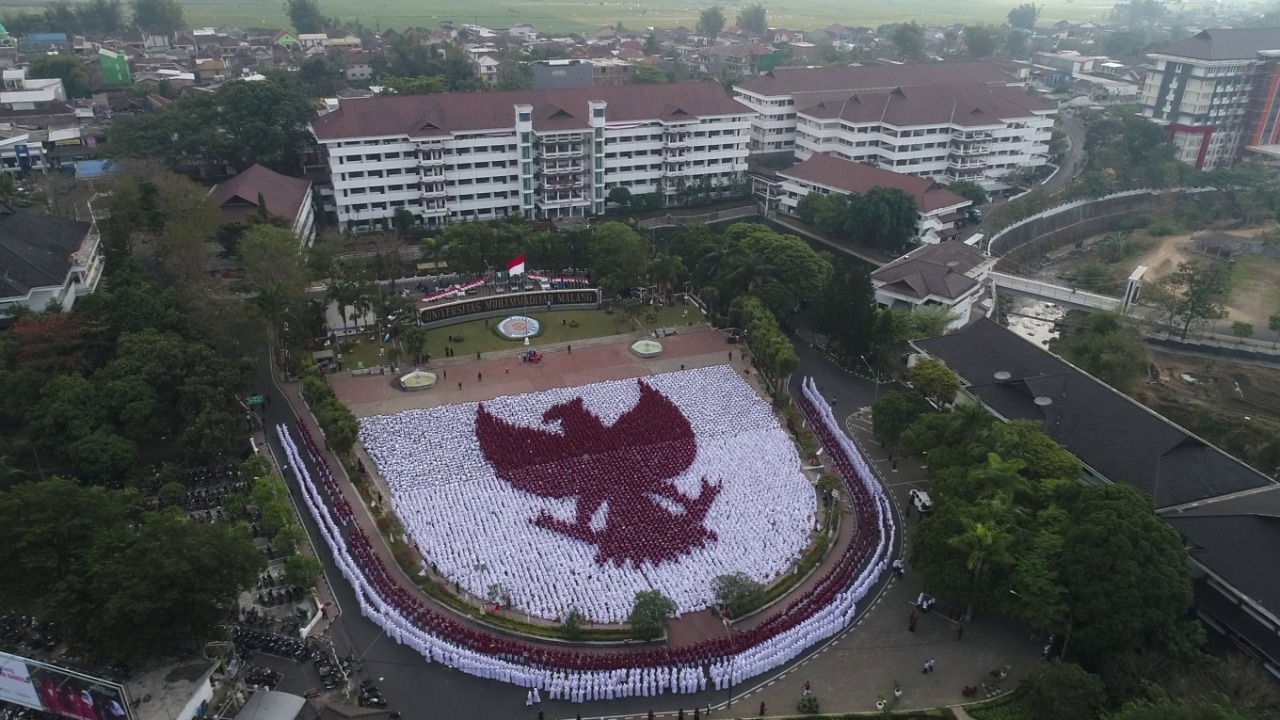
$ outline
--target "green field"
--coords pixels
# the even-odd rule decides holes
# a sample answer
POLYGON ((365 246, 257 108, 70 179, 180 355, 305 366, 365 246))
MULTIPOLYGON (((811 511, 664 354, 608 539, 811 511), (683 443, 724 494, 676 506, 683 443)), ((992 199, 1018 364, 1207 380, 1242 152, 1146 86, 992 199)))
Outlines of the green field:
MULTIPOLYGON (((573 310, 569 311, 535 312, 523 313, 542 322, 542 334, 530 340, 530 347, 535 348, 541 344, 571 343, 580 340, 632 332, 636 330, 623 320, 620 314, 610 314, 596 310, 573 310), (579 327, 570 327, 569 322, 576 322, 579 327)), ((426 350, 433 358, 443 358, 446 345, 452 348, 460 356, 523 348, 523 342, 508 340, 497 335, 492 328, 502 317, 489 318, 487 327, 484 320, 476 320, 428 331, 426 350), (449 335, 462 338, 461 342, 448 342, 449 335)), ((702 315, 694 308, 677 305, 654 312, 641 312, 640 323, 646 329, 653 327, 684 327, 690 322, 702 322, 702 315)), ((355 369, 385 364, 378 353, 381 343, 364 338, 355 348, 344 353, 344 369, 355 369)), ((408 365, 407 361, 401 361, 401 365, 408 365)))
MULTIPOLYGON (((622 21, 627 28, 694 26, 700 10, 714 3, 676 0, 586 2, 571 0, 476 0, 464 6, 442 0, 400 0, 360 2, 353 0, 320 0, 324 14, 361 22, 365 26, 379 28, 433 27, 443 20, 500 28, 526 22, 543 32, 589 31, 622 21)), ((765 2, 771 26, 808 30, 822 28, 836 21, 848 26, 869 26, 913 20, 930 25, 970 22, 1003 21, 1008 10, 1020 0, 965 2, 958 0, 875 0, 859 3, 830 0, 810 0, 806 2, 779 4, 765 2)), ((184 3, 188 24, 194 26, 283 27, 286 23, 282 2, 239 2, 227 0, 189 0, 184 3)), ((1039 22, 1103 20, 1117 0, 1045 0, 1039 22)), ((40 9, 40 3, 27 0, 11 4, 0 1, 0 13, 40 9)), ((727 0, 721 3, 730 22, 747 0, 727 0)))

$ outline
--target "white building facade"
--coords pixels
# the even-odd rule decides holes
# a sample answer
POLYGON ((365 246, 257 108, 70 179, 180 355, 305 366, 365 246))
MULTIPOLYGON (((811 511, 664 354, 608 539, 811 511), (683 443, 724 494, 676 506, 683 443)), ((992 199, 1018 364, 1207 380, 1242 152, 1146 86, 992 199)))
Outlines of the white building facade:
POLYGON ((900 88, 891 91, 859 94, 841 102, 823 102, 798 112, 795 154, 801 160, 820 153, 945 183, 968 179, 991 191, 1008 187, 1004 177, 1018 170, 1046 165, 1057 104, 1032 97, 1020 88, 974 85, 900 88))
POLYGON ((333 188, 324 192, 326 210, 333 213, 344 230, 362 231, 387 224, 398 208, 406 208, 428 227, 459 221, 493 220, 513 216, 542 219, 583 218, 603 213, 610 189, 623 186, 633 194, 659 193, 666 205, 676 204, 686 188, 701 187, 722 192, 741 183, 746 170, 750 110, 729 98, 717 83, 684 84, 400 97, 388 96, 343 100, 337 110, 315 119, 311 128, 328 161, 333 188))
POLYGON ((755 111, 751 131, 751 152, 762 154, 792 151, 796 149, 799 111, 822 102, 841 100, 860 93, 889 91, 901 87, 986 83, 996 85, 1019 86, 1025 83, 1016 72, 991 62, 964 62, 960 63, 928 63, 904 65, 871 65, 847 67, 781 67, 733 87, 735 98, 755 111))

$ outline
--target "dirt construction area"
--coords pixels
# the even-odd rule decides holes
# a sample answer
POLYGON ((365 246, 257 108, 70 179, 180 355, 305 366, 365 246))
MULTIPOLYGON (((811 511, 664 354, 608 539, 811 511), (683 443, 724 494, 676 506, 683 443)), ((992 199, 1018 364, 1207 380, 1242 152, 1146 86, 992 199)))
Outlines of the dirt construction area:
MULTIPOLYGON (((1269 316, 1280 311, 1280 262, 1259 256, 1239 253, 1232 269, 1231 293, 1227 303, 1228 319, 1219 322, 1219 328, 1228 327, 1234 320, 1252 324, 1259 331, 1267 328, 1269 316)), ((1190 233, 1151 239, 1152 246, 1142 254, 1124 262, 1131 268, 1146 264, 1148 271, 1143 282, 1151 282, 1175 272, 1179 263, 1193 261, 1220 262, 1186 249, 1191 237, 1190 233)), ((1274 223, 1252 227, 1229 230, 1231 234, 1249 238, 1275 228, 1274 223)))

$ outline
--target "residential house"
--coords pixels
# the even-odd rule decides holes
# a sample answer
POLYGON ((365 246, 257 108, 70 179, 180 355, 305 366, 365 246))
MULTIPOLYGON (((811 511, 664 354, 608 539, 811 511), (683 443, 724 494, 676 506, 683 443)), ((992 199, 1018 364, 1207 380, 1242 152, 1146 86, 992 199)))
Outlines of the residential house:
POLYGON ((300 46, 303 50, 309 53, 316 52, 322 52, 330 45, 330 40, 328 34, 323 33, 305 33, 297 35, 300 46))
POLYGON ((47 131, 19 130, 15 129, 0 132, 0 172, 13 173, 45 172, 47 168, 43 145, 47 137, 47 131))
POLYGON ((624 186, 634 194, 659 193, 667 204, 675 204, 688 186, 704 186, 724 192, 741 181, 745 173, 750 110, 726 95, 719 83, 685 83, 666 85, 595 86, 575 89, 378 97, 340 101, 339 108, 313 120, 311 130, 327 159, 332 182, 326 205, 345 229, 362 230, 388 223, 398 208, 410 210, 423 225, 438 226, 450 221, 489 220, 512 216, 542 219, 581 218, 603 213, 608 191, 624 186))
POLYGON ((326 31, 328 39, 327 47, 334 47, 346 50, 359 50, 362 44, 359 36, 345 29, 338 29, 326 31))
POLYGON ((984 254, 979 249, 965 243, 953 241, 924 245, 872 272, 871 277, 877 307, 888 309, 915 311, 922 308, 947 308, 956 318, 945 328, 948 333, 968 324, 975 305, 984 297, 987 286, 987 276, 998 260, 984 254))
POLYGON ((61 78, 27 78, 27 69, 8 69, 0 72, 4 88, 0 90, 0 106, 15 110, 28 109, 35 109, 38 105, 58 101, 66 101, 67 97, 61 78))
POLYGON ((71 42, 66 33, 58 32, 50 32, 46 33, 30 33, 22 37, 18 42, 17 46, 20 51, 26 53, 43 53, 59 51, 68 51, 71 47, 71 42))
POLYGON ((374 75, 373 62, 376 56, 372 53, 360 51, 347 52, 345 59, 345 79, 349 82, 357 82, 362 83, 371 81, 374 75))
POLYGON ((290 230, 296 235, 303 246, 310 246, 316 237, 312 183, 307 180, 283 175, 256 164, 232 178, 214 187, 210 194, 221 210, 221 220, 223 224, 242 222, 260 212, 288 221, 290 230))
POLYGON ((64 311, 71 310, 76 299, 95 291, 101 276, 102 266, 98 233, 91 223, 49 216, 33 210, 19 210, 0 203, 0 315, 17 306, 40 312, 52 307, 64 311))
POLYGON ((299 47, 301 43, 297 35, 288 30, 279 30, 273 40, 274 44, 283 48, 290 50, 299 47))
POLYGON ((132 82, 128 56, 122 53, 118 53, 101 48, 98 52, 98 62, 103 84, 109 86, 129 86, 132 82))
POLYGON ((533 78, 533 89, 543 90, 591 87, 594 83, 594 68, 590 61, 584 59, 541 60, 532 64, 533 78))

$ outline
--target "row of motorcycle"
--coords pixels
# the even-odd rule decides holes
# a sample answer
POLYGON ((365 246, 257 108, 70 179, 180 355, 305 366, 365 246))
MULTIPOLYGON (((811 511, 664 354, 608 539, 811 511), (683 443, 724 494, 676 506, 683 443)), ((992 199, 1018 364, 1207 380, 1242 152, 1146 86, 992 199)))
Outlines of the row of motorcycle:
POLYGON ((237 625, 234 631, 234 637, 236 645, 239 649, 242 657, 247 657, 251 651, 261 652, 285 658, 302 661, 313 655, 314 649, 304 641, 275 633, 267 632, 237 625))
POLYGON ((34 617, 13 613, 0 613, 0 640, 7 644, 19 646, 27 650, 53 651, 60 641, 53 623, 43 622, 34 617))

